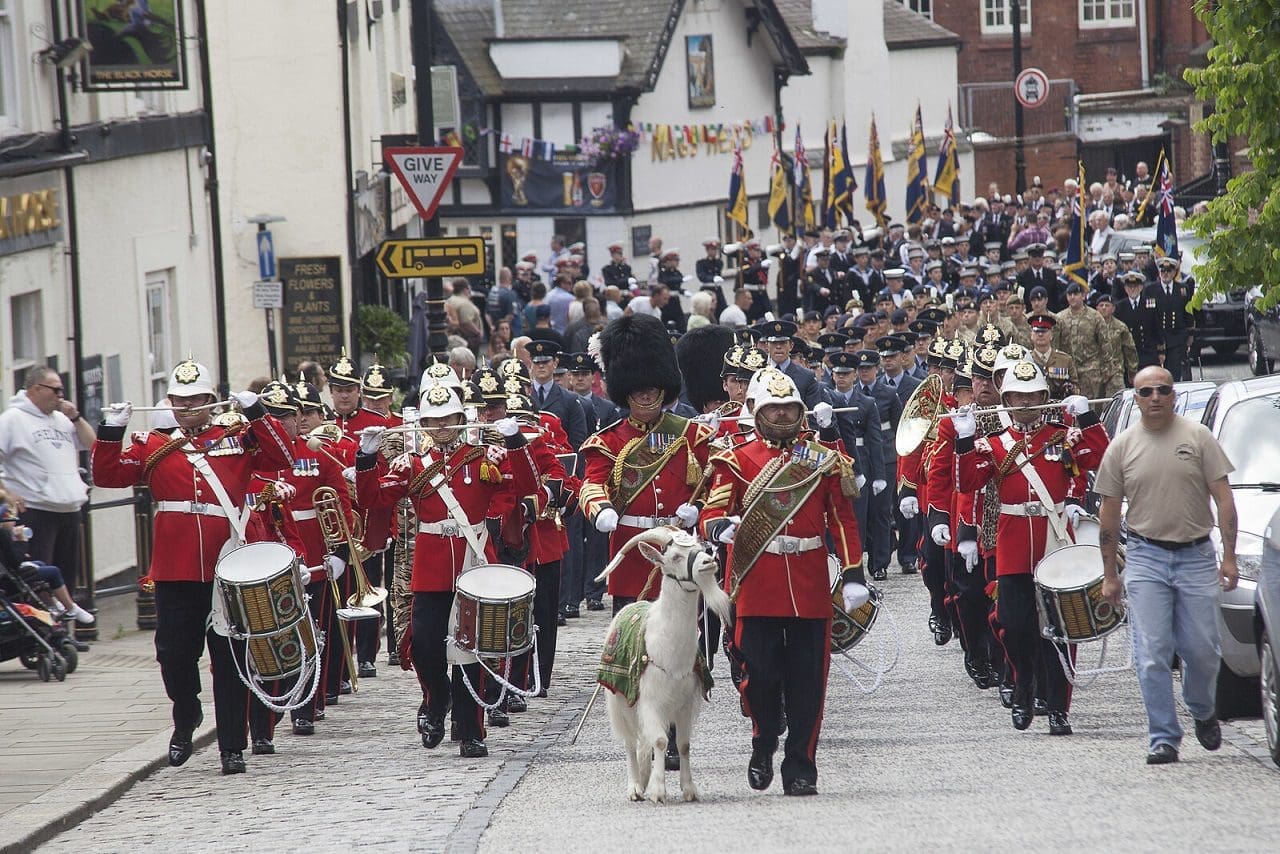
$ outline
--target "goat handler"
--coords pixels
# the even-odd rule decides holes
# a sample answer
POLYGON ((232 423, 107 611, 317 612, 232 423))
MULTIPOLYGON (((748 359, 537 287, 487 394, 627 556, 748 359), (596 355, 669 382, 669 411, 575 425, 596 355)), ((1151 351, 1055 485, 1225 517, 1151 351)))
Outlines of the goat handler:
POLYGON ((842 571, 841 592, 846 610, 853 611, 870 597, 861 563, 862 548, 851 499, 855 491, 852 461, 840 451, 800 436, 805 427, 805 407, 792 379, 771 367, 755 377, 754 432, 734 447, 718 450, 710 457, 714 476, 701 520, 705 539, 729 545, 726 585, 736 603, 732 641, 744 675, 739 687, 744 711, 753 721, 752 749, 747 778, 752 789, 765 790, 773 780, 773 756, 785 724, 787 735, 781 772, 786 795, 817 794, 816 748, 820 730, 830 658, 833 605, 825 536, 830 532, 842 571))

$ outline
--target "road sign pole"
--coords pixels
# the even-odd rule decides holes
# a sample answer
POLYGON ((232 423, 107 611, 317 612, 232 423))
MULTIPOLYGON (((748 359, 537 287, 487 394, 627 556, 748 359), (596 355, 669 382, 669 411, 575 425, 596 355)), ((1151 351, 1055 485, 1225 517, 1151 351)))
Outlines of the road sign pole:
MULTIPOLYGON (((277 355, 274 309, 264 309, 267 347, 268 348, 270 377, 274 380, 280 378, 279 365, 277 355)), ((267 223, 259 221, 258 226, 259 234, 266 232, 267 223)), ((274 259, 271 264, 274 268, 274 259)), ((274 273, 274 269, 270 271, 274 273)))
POLYGON ((1022 70, 1021 35, 1021 19, 1020 0, 1009 0, 1008 4, 1012 31, 1013 78, 1015 82, 1014 93, 1015 147, 1015 192, 1020 196, 1024 193, 1026 186, 1026 167, 1024 143, 1024 126, 1023 107, 1018 95, 1016 82, 1022 70))
MULTIPOLYGON (((434 115, 431 80, 431 67, 433 60, 431 14, 432 0, 411 0, 411 47, 416 83, 414 87, 418 143, 432 146, 435 142, 434 115)), ((432 355, 447 361, 447 330, 443 281, 440 277, 432 276, 425 279, 427 301, 428 345, 432 355)), ((423 236, 436 238, 441 234, 437 215, 423 221, 423 236)))

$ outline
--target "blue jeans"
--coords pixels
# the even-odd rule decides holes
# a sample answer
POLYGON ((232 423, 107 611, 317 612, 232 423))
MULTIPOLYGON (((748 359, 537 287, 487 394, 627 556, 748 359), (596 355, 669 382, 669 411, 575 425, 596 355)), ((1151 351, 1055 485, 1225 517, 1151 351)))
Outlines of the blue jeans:
POLYGON ((1220 659, 1220 639, 1216 613, 1219 606, 1218 568, 1214 548, 1210 542, 1171 551, 1129 538, 1123 579, 1128 599, 1135 668, 1148 717, 1150 748, 1163 743, 1178 749, 1183 736, 1173 695, 1171 663, 1175 654, 1181 659, 1184 704, 1197 720, 1209 720, 1215 716, 1215 688, 1220 659))

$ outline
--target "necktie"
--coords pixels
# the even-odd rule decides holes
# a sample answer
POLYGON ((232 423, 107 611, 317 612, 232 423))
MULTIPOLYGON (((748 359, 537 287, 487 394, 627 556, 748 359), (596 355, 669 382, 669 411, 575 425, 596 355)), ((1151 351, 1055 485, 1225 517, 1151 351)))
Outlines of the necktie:
POLYGON ((896 388, 896 381, 892 378, 886 378, 888 385, 892 388, 896 388))
POLYGON ((1131 306, 1134 311, 1136 311, 1137 307, 1137 300, 1132 300, 1131 302, 1131 306))
POLYGON ((869 396, 871 395, 871 391, 870 386, 864 384, 863 388, 863 392, 864 394, 869 396))
POLYGON ((1166 285, 1164 289, 1167 297, 1172 295, 1172 290, 1171 285, 1166 285))
POLYGON ((544 386, 539 388, 539 402, 540 406, 545 405, 546 401, 547 394, 546 387, 544 386))

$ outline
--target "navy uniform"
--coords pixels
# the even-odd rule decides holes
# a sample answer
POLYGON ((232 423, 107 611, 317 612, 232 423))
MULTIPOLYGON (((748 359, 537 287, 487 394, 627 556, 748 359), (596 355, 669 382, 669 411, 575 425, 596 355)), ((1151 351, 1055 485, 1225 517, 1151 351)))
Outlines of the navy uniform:
MULTIPOLYGON (((886 470, 896 471, 897 457, 895 443, 896 431, 902 411, 902 404, 895 390, 885 383, 883 376, 869 377, 868 373, 879 370, 881 358, 877 351, 864 349, 853 354, 859 375, 856 387, 860 392, 876 401, 882 440, 883 455, 886 470)), ((876 577, 886 570, 890 559, 892 531, 891 490, 886 488, 870 497, 866 542, 871 570, 876 577)))
MULTIPOLYGON (((715 300, 714 307, 714 317, 718 318, 727 307, 727 303, 722 286, 722 282, 715 281, 723 278, 724 262, 710 251, 707 256, 698 260, 695 265, 695 276, 700 284, 702 290, 711 294, 715 300)), ((705 249, 718 251, 720 246, 719 240, 711 238, 702 243, 705 249)))
POLYGON ((623 255, 624 247, 620 242, 614 242, 607 247, 611 255, 611 262, 603 266, 600 271, 603 283, 607 287, 617 287, 625 293, 629 291, 631 287, 630 281, 634 276, 631 266, 626 263, 623 255))
MULTIPOLYGON (((919 516, 909 519, 902 515, 898 505, 895 482, 889 499, 897 541, 896 552, 899 565, 904 573, 913 573, 919 558, 918 549, 922 521, 919 516)), ((896 392, 902 410, 922 380, 904 372, 892 377, 887 372, 879 379, 896 392)), ((883 336, 874 343, 883 358, 894 358, 913 350, 912 344, 902 336, 910 333, 883 336)), ((897 481, 890 476, 889 481, 897 481)))
POLYGON ((870 506, 872 491, 870 484, 877 480, 888 480, 890 475, 885 466, 884 436, 880 426, 880 416, 875 399, 865 395, 859 390, 856 381, 848 392, 840 392, 833 382, 836 375, 847 375, 856 371, 857 361, 854 353, 840 352, 828 356, 828 364, 834 379, 826 390, 828 401, 834 408, 851 410, 836 413, 838 428, 846 450, 855 460, 856 472, 864 479, 859 481, 859 494, 854 500, 854 509, 860 531, 868 531, 870 506))
POLYGON ((1146 287, 1144 291, 1145 305, 1154 311, 1154 327, 1157 352, 1164 355, 1164 366, 1172 375, 1175 381, 1191 380, 1189 349, 1194 331, 1193 317, 1185 310, 1194 292, 1194 283, 1188 280, 1178 281, 1179 260, 1166 256, 1157 260, 1160 279, 1146 287))
MULTIPOLYGON (((604 610, 603 600, 606 590, 606 583, 594 581, 608 561, 609 535, 597 531, 593 525, 581 525, 581 514, 574 513, 572 518, 578 519, 582 532, 582 547, 571 544, 570 553, 575 562, 571 564, 573 576, 565 578, 561 598, 561 612, 567 616, 577 616, 579 600, 585 597, 588 611, 604 610)), ((579 395, 585 410, 589 412, 589 430, 591 434, 614 423, 621 418, 622 410, 611 401, 593 391, 587 395, 579 395)), ((600 369, 594 358, 589 353, 575 353, 568 356, 568 370, 574 374, 594 374, 600 369)))
POLYGON ((1148 305, 1148 298, 1144 292, 1147 283, 1144 275, 1137 271, 1131 271, 1123 276, 1124 292, 1120 298, 1113 299, 1115 317, 1127 326, 1133 337, 1138 360, 1138 369, 1159 364, 1159 355, 1157 347, 1156 311, 1154 305, 1154 297, 1149 298, 1152 304, 1148 305))

